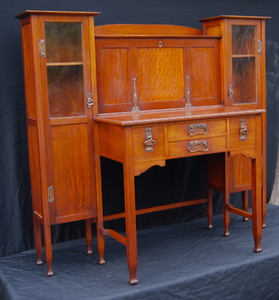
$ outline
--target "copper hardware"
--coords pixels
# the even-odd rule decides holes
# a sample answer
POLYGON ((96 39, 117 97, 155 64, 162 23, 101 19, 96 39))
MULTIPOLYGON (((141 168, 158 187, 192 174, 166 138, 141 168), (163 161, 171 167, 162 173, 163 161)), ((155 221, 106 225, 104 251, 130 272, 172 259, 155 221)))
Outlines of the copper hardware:
POLYGON ((152 128, 148 127, 147 129, 146 127, 146 140, 144 141, 145 149, 146 152, 153 152, 154 150, 154 146, 156 143, 152 136, 152 128))
POLYGON ((189 125, 189 135, 193 136, 196 135, 200 134, 202 135, 206 135, 208 132, 207 128, 207 124, 206 123, 202 123, 200 124, 195 124, 189 125))
POLYGON ((209 150, 209 145, 208 147, 207 141, 193 141, 189 143, 188 150, 192 153, 196 152, 201 151, 205 152, 209 150))
POLYGON ((94 101, 93 100, 90 92, 88 92, 87 95, 87 104, 88 108, 90 108, 94 105, 94 101))
POLYGON ((246 119, 244 118, 242 119, 240 119, 240 132, 239 130, 240 137, 240 141, 245 141, 247 138, 248 132, 249 132, 247 127, 246 124, 246 119))
POLYGON ((40 39, 39 42, 39 51, 40 57, 46 57, 46 56, 45 40, 44 39, 40 39))

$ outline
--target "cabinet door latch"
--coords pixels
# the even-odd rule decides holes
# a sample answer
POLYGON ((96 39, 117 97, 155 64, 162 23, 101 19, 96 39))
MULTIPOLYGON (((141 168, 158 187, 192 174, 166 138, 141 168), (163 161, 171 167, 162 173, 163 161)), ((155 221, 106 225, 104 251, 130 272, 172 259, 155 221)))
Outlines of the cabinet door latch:
POLYGON ((54 203, 54 186, 48 186, 48 202, 50 203, 54 203))
POLYGON ((94 100, 93 102, 92 96, 90 92, 88 92, 87 95, 87 104, 88 108, 91 108, 94 104, 94 100))

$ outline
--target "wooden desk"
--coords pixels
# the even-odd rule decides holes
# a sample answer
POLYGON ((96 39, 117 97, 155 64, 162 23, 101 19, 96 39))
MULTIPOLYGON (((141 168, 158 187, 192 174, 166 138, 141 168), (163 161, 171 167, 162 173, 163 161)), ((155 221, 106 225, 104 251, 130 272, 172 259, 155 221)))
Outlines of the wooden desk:
POLYGON ((97 201, 97 232, 100 263, 104 263, 104 235, 109 235, 126 246, 130 284, 136 284, 137 256, 136 216, 140 214, 201 203, 207 203, 208 227, 212 228, 212 190, 220 190, 224 196, 223 208, 225 236, 229 236, 229 226, 230 212, 236 213, 253 220, 254 252, 261 252, 261 241, 265 212, 264 182, 265 178, 265 107, 264 18, 248 17, 222 16, 203 20, 203 31, 179 26, 157 25, 110 25, 95 27, 98 101, 98 114, 94 118, 94 128, 97 201), (163 167, 168 159, 196 156, 206 154, 208 158, 207 198, 136 210, 135 187, 134 178, 153 166, 158 165, 163 167), (104 217, 103 212, 100 158, 101 156, 123 163, 125 212, 104 217), (234 208, 229 201, 230 192, 242 191, 246 198, 248 189, 252 189, 252 213, 247 212, 247 199, 244 202, 244 209, 234 208), (104 228, 104 220, 125 218, 126 230, 126 238, 113 230, 104 228))

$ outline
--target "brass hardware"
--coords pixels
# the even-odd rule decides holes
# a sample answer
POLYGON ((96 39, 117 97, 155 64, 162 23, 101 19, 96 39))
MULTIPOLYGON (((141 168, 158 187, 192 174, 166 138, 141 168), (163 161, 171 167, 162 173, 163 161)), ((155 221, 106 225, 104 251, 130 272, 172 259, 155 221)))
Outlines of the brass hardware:
POLYGON ((232 88, 232 86, 230 83, 229 88, 229 92, 228 90, 229 98, 232 98, 234 94, 234 92, 232 88))
POLYGON ((199 134, 204 135, 206 135, 208 132, 207 128, 207 124, 206 123, 203 123, 199 124, 195 124, 189 125, 189 135, 194 136, 199 134))
POLYGON ((133 105, 134 105, 132 109, 132 111, 139 111, 138 103, 137 92, 137 85, 136 78, 133 78, 133 105))
POLYGON ((186 105, 184 106, 189 107, 191 107, 192 106, 191 101, 191 95, 190 90, 191 92, 190 81, 190 76, 186 76, 186 92, 185 90, 186 94, 186 105))
POLYGON ((54 186, 48 186, 48 202, 50 203, 54 203, 54 186))
POLYGON ((94 101, 93 100, 90 92, 88 92, 87 95, 87 104, 88 108, 90 108, 94 105, 94 101))
POLYGON ((40 57, 46 57, 46 56, 45 40, 44 39, 40 39, 39 42, 39 51, 40 57))
POLYGON ((154 146, 156 143, 154 139, 153 141, 152 132, 152 128, 148 127, 147 129, 146 127, 146 140, 144 141, 145 151, 148 152, 153 152, 154 150, 154 146))
POLYGON ((163 45, 162 41, 159 41, 158 46, 160 47, 164 46, 163 45))
POLYGON ((258 53, 262 53, 262 41, 261 40, 257 40, 257 45, 258 47, 257 51, 258 53))
POLYGON ((205 152, 209 150, 208 142, 206 141, 193 141, 189 143, 188 150, 192 153, 196 152, 201 151, 205 152))
POLYGON ((246 119, 244 118, 242 119, 240 119, 240 132, 239 130, 240 137, 240 141, 245 141, 247 138, 248 133, 249 133, 248 129, 246 125, 246 119))

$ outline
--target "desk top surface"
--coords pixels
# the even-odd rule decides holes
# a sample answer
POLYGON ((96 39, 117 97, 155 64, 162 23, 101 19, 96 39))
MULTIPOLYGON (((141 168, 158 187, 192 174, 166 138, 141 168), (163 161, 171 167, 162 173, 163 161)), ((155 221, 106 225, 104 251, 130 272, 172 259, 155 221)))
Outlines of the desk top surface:
POLYGON ((190 107, 171 109, 167 109, 144 111, 138 111, 119 113, 115 113, 101 114, 97 115, 94 119, 98 122, 112 124, 120 126, 130 126, 150 124, 171 122, 188 121, 226 117, 243 116, 255 114, 260 114, 265 113, 265 109, 243 109, 243 107, 237 106, 233 107, 215 106, 205 107, 190 107))

